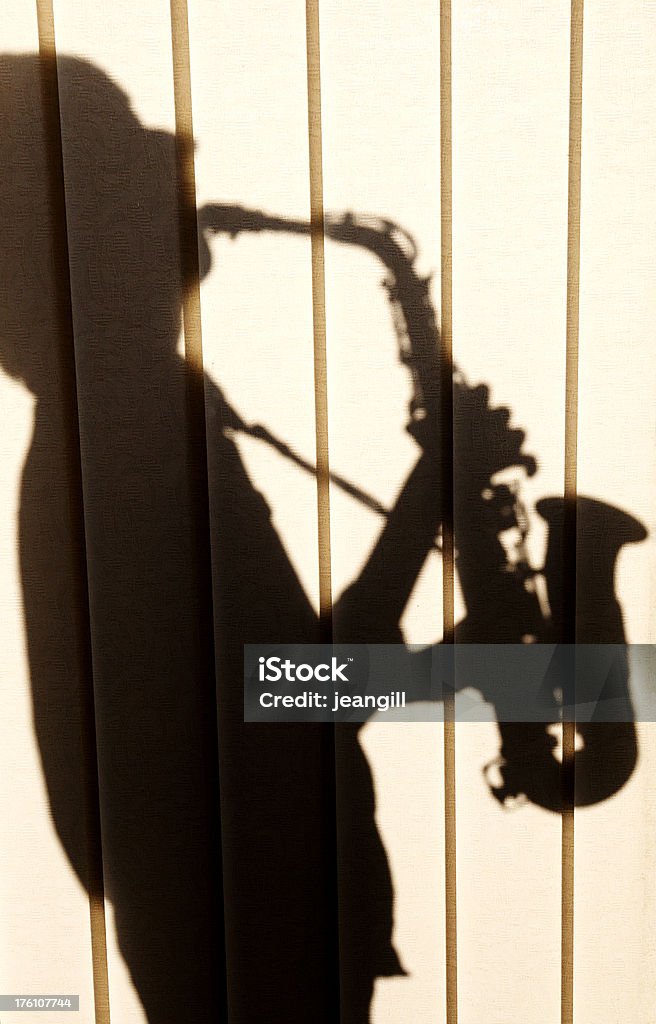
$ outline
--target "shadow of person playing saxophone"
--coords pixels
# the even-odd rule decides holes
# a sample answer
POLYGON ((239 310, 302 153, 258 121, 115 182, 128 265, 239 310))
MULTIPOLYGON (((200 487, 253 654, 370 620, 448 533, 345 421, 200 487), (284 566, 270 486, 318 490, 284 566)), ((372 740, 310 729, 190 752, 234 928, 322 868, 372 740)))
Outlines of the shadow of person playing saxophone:
MULTIPOLYGON (((241 426, 215 382, 192 371, 176 351, 186 281, 182 278, 174 138, 140 124, 125 94, 103 72, 83 60, 60 56, 56 65, 31 55, 0 56, 0 151, 5 172, 0 187, 3 230, 0 283, 0 363, 35 399, 33 432, 21 479, 18 543, 35 732, 55 830, 82 885, 106 896, 113 906, 118 943, 150 1024, 175 1024, 192 1014, 198 1022, 218 1019, 228 1003, 230 1024, 336 1022, 367 1021, 375 978, 404 973, 392 943, 393 891, 386 855, 376 826, 373 779, 354 727, 339 729, 340 770, 348 779, 348 861, 337 870, 335 811, 335 737, 331 725, 244 725, 242 701, 243 643, 317 642, 320 624, 271 521, 270 508, 250 480, 232 433, 241 426), (209 525, 200 547, 211 557, 211 589, 198 558, 198 469, 205 457, 189 417, 197 402, 204 401, 208 435, 209 525), (57 158, 60 126, 52 89, 57 84, 63 112, 63 177, 57 158)), ((494 473, 505 465, 526 465, 521 432, 508 428, 508 411, 490 408, 486 390, 462 388, 455 405, 459 458, 455 508, 459 573, 466 580, 467 618, 459 627, 462 642, 521 638, 528 626, 506 590, 506 557, 498 542, 504 516, 490 503, 488 516, 471 514, 494 473)), ((421 439, 422 450, 362 573, 335 605, 335 638, 368 642, 401 642, 400 617, 441 522, 438 437, 421 439)), ((609 543, 595 550, 591 635, 621 641, 623 634, 611 568, 620 544, 641 532, 634 522, 593 505, 590 545, 601 530, 609 543)), ((631 724, 592 766, 607 796, 629 775, 637 753, 631 724)), ((528 791, 533 743, 522 726, 502 733, 507 791, 528 791)), ((553 807, 551 771, 530 797, 553 807)), ((236 225, 214 209, 212 231, 229 231, 236 225)), ((200 274, 208 273, 211 253, 201 231, 200 274)), ((396 281, 409 308, 412 276, 396 281)))

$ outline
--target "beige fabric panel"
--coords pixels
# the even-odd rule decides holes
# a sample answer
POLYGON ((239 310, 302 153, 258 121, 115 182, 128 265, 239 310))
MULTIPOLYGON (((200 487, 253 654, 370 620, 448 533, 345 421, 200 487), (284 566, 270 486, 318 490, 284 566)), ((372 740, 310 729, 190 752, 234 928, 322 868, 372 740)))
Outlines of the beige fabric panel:
POLYGON ((201 286, 216 639, 229 1021, 246 1024, 264 1015, 279 1021, 330 1020, 336 995, 336 933, 334 765, 332 729, 310 725, 243 725, 243 643, 318 640, 319 579, 312 287, 309 186, 305 11, 297 4, 194 0, 188 5, 199 225, 213 262, 201 286), (252 437, 247 428, 257 425, 269 432, 274 444, 252 437), (275 443, 290 448, 286 456, 275 443))
MULTIPOLYGON (((373 720, 356 733, 350 726, 336 729, 338 830, 343 1020, 351 1024, 365 1020, 362 1002, 377 970, 370 1020, 432 1020, 444 1014, 445 989, 443 728, 437 724, 382 724, 373 720), (371 957, 381 962, 371 965, 363 951, 367 924, 371 957), (384 946, 391 941, 405 976, 384 946)), ((439 179, 439 16, 434 4, 350 5, 328 1, 320 5, 324 206, 328 217, 352 211, 356 224, 370 217, 387 218, 412 235, 418 248, 417 276, 432 274, 431 301, 439 311, 440 196, 439 179)), ((361 243, 343 244, 326 240, 326 303, 330 469, 353 481, 391 510, 420 458, 421 450, 405 430, 412 384, 408 370, 401 365, 392 311, 383 281, 389 274, 375 253, 361 243)), ((402 633, 409 643, 429 644, 440 640, 442 629, 441 558, 429 549, 419 555, 423 568, 405 603, 396 593, 403 590, 405 547, 415 525, 430 515, 435 495, 421 494, 385 545, 383 575, 374 567, 361 575, 386 524, 380 517, 333 485, 331 489, 331 560, 336 639, 393 640, 402 633)))
MULTIPOLYGON (((654 570, 656 554, 654 496, 656 481, 656 366, 654 348, 656 242, 654 238, 656 150, 652 127, 656 113, 656 12, 650 4, 629 8, 604 2, 586 7, 583 86, 581 282, 578 472, 579 491, 618 508, 638 520, 649 536, 630 544, 631 529, 610 533, 611 548, 602 542, 600 523, 579 524, 579 619, 594 600, 597 623, 612 595, 619 601, 626 640, 633 643, 653 643, 656 633, 654 570), (615 568, 610 595, 605 573, 615 568)), ((610 743, 605 763, 623 765, 630 778, 609 801, 577 810, 575 817, 575 1020, 580 1024, 603 1018, 611 1024, 629 1019, 646 1023, 653 1017, 656 939, 653 870, 655 847, 653 782, 656 759, 656 727, 650 723, 637 725, 637 761, 634 768, 629 736, 610 743)), ((635 658, 629 684, 638 715, 642 689, 635 658)))
MULTIPOLYGON (((500 6, 465 2, 453 5, 453 349, 456 366, 466 374, 468 387, 455 393, 455 447, 456 639, 520 642, 523 633, 539 637, 540 624, 531 624, 530 611, 515 607, 512 580, 495 570, 495 546, 499 541, 510 550, 519 538, 517 528, 498 535, 487 526, 482 501, 472 489, 478 461, 481 478, 492 471, 488 484, 514 480, 528 516, 528 554, 534 568, 543 565, 548 528, 535 509, 537 499, 563 495, 569 49, 569 3, 514 2, 500 6), (522 451, 535 457, 538 471, 531 477, 520 467, 500 471, 508 428, 526 431, 522 451), (488 386, 486 411, 470 388, 488 386), (510 413, 507 426, 495 412, 503 407, 510 413)), ((502 785, 497 765, 503 739, 493 724, 456 724, 458 1019, 463 1024, 514 1021, 555 1024, 560 1018, 561 928, 561 815, 526 801, 505 807, 493 797, 490 785, 502 785)), ((503 736, 505 757, 531 739, 520 734, 503 736)), ((558 798, 558 769, 554 761, 552 796, 558 798)))
POLYGON ((200 620, 205 600, 195 569, 197 530, 188 437, 189 395, 185 362, 178 349, 182 295, 177 195, 171 20, 168 6, 157 2, 107 4, 59 0, 55 14, 84 481, 104 866, 107 899, 110 1006, 113 1020, 180 1020, 194 1003, 200 1016, 216 1007, 216 979, 211 950, 222 927, 214 899, 221 882, 210 836, 218 811, 218 793, 212 789, 216 760, 209 729, 214 713, 214 681, 208 670, 200 620))
MULTIPOLYGON (((89 899, 84 887, 88 878, 87 839, 89 825, 84 782, 88 772, 83 741, 85 689, 90 683, 79 668, 85 637, 75 597, 77 587, 76 512, 68 487, 68 469, 75 452, 65 418, 71 413, 59 345, 71 345, 71 338, 60 337, 60 321, 53 249, 59 242, 53 220, 38 50, 37 12, 33 4, 0 4, 3 31, 0 76, 1 163, 0 206, 3 230, 0 312, 0 475, 3 497, 0 519, 0 675, 4 683, 0 724, 0 815, 0 992, 63 992, 80 994, 80 1020, 94 1021, 94 1004, 89 899), (61 843, 75 847, 79 881, 71 869, 61 843), (53 769, 46 785, 44 763, 53 769), (65 809, 65 816, 55 816, 54 808, 65 809)), ((36 1020, 40 1014, 25 1014, 25 1020, 36 1020)))

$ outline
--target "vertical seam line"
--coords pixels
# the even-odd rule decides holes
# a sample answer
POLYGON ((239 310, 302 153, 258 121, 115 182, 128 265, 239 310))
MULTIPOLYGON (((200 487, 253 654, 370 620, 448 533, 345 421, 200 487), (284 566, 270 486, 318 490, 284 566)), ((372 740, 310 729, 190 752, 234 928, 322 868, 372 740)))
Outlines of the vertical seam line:
MULTIPOLYGON (((319 585, 319 636, 322 643, 333 643, 333 613, 331 559, 330 486, 325 280, 323 163, 321 91, 320 26, 319 0, 306 0, 306 40, 309 180, 314 379, 319 585)), ((337 813, 338 801, 338 735, 335 723, 326 727, 330 751, 325 769, 329 775, 325 792, 326 813, 333 816, 328 835, 329 854, 333 862, 334 916, 331 922, 334 934, 335 975, 332 980, 335 1000, 333 1014, 336 1021, 342 1019, 339 904, 339 833, 337 813)))
MULTIPOLYGON (((576 642, 577 530, 577 476, 580 262, 582 105, 583 42, 583 0, 571 0, 568 192, 565 410, 564 510, 563 533, 563 640, 568 643, 576 642)), ((575 725, 573 721, 563 723, 563 763, 562 778, 563 790, 561 868, 561 1024, 573 1024, 574 1007, 574 881, 575 725)))
MULTIPOLYGON (((454 643, 454 480, 453 375, 452 304, 452 33, 451 0, 440 0, 440 124, 441 286, 441 436, 442 483, 444 512, 442 529, 443 545, 443 642, 450 644, 454 643)), ((446 1024, 457 1024, 457 926, 456 769, 455 694, 446 697, 444 704, 444 789, 445 861, 444 868, 445 888, 446 1024)))
POLYGON ((318 0, 306 0, 306 26, 310 205, 313 319, 315 411, 318 521, 319 603, 322 632, 327 639, 332 639, 332 608, 329 457, 325 285, 322 131, 320 64, 319 12, 318 0))

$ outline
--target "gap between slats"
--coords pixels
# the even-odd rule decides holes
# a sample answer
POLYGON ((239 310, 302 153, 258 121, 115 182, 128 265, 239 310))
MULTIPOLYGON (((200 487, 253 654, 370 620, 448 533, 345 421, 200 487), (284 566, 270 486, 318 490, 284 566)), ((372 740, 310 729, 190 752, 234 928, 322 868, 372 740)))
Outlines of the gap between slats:
MULTIPOLYGON (((452 296, 452 70, 451 47, 452 43, 451 0, 440 0, 440 190, 441 222, 441 330, 440 334, 441 394, 441 477, 443 514, 442 531, 443 610, 443 643, 453 644, 455 635, 454 588, 454 446, 452 296)), ((446 1024, 457 1024, 458 1014, 457 961, 457 903, 456 760, 455 694, 444 699, 444 735, 445 919, 446 1024)))
MULTIPOLYGON (((312 290, 315 422, 319 587, 319 638, 322 643, 331 643, 333 639, 333 610, 330 517, 330 481, 325 286, 323 169, 319 0, 306 0, 306 40, 309 180, 310 200, 311 268, 312 290)), ((337 784, 338 739, 335 725, 325 725, 324 798, 328 823, 326 833, 326 861, 334 865, 332 906, 334 915, 329 924, 333 937, 335 972, 333 992, 333 1014, 336 1021, 342 1018, 339 937, 338 797, 337 784)))
MULTIPOLYGON (((563 560, 563 642, 576 643, 577 521, 577 469, 580 255, 582 100, 583 45, 583 0, 571 0, 568 189, 565 421, 563 560)), ((575 722, 563 723, 563 763, 562 776, 563 792, 561 866, 562 876, 561 899, 561 1024, 573 1024, 574 953, 575 727, 575 722)))

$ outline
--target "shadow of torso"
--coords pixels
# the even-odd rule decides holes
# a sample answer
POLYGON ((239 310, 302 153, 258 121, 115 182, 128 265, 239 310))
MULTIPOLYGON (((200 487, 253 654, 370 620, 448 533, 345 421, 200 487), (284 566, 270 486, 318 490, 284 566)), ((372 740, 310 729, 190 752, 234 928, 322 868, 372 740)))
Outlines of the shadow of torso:
MULTIPOLYGON (((34 57, 4 57, 1 63, 3 136, 12 169, 0 196, 6 223, 1 301, 3 368, 36 396, 34 430, 22 477, 19 531, 20 564, 36 736, 55 829, 82 884, 91 887, 101 855, 105 892, 113 908, 118 943, 150 1024, 169 1024, 184 1019, 217 1020, 224 959, 231 1022, 336 1021, 339 997, 334 736, 331 726, 248 725, 243 722, 243 643, 317 641, 318 621, 271 522, 269 508, 249 479, 235 443, 224 431, 224 399, 210 379, 192 381, 196 396, 204 394, 208 428, 209 518, 212 582, 209 592, 198 572, 197 451, 189 428, 189 369, 176 352, 184 286, 180 271, 174 140, 167 133, 146 130, 131 111, 127 99, 104 74, 81 60, 59 58, 68 259, 63 226, 52 207, 63 181, 53 180, 48 124, 42 121, 41 67, 34 57), (93 807, 96 769, 101 829, 95 835, 93 807), (95 724, 97 763, 86 733, 95 724), (65 315, 70 273, 72 325, 65 315), (206 657, 215 640, 215 666, 206 657)), ((392 884, 375 822, 372 778, 355 732, 345 733, 342 749, 361 817, 353 845, 364 886, 352 886, 349 926, 360 944, 353 1020, 366 1021, 374 976, 390 972, 392 884)))

